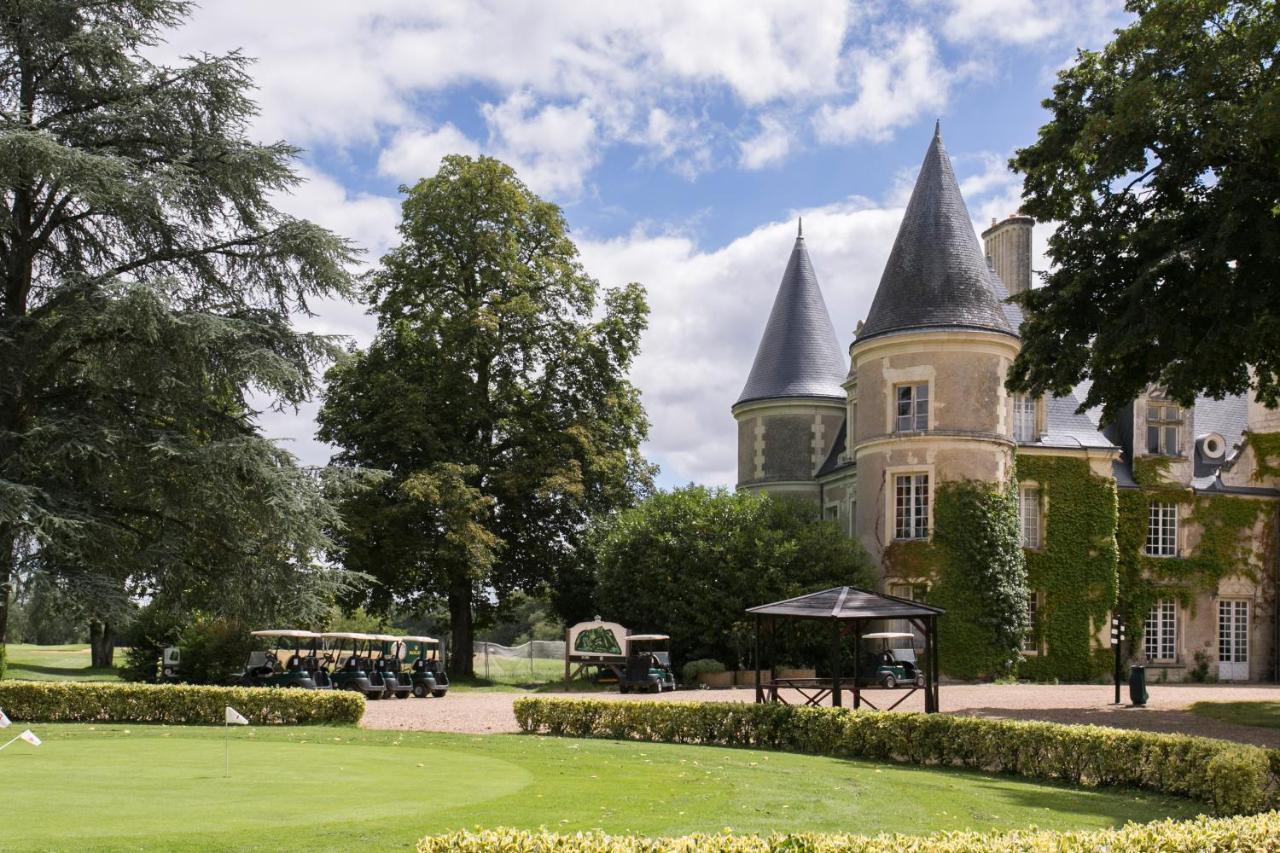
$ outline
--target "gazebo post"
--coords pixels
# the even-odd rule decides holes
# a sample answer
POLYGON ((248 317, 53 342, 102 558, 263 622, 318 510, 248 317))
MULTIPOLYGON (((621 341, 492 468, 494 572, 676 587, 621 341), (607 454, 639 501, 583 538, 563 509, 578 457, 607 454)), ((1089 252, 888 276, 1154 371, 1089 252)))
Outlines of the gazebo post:
POLYGON ((760 615, 755 613, 754 620, 753 667, 755 671, 754 677, 755 685, 755 700, 758 704, 763 702, 763 695, 760 677, 760 615))
POLYGON ((840 623, 838 618, 832 617, 832 707, 842 707, 840 679, 841 648, 839 627, 840 623))
POLYGON ((932 617, 926 617, 924 623, 925 655, 929 662, 926 677, 925 713, 932 713, 936 712, 934 691, 935 671, 936 660, 933 651, 933 639, 934 621, 932 617))
POLYGON ((853 708, 856 710, 860 708, 860 649, 863 620, 854 620, 854 630, 853 678, 853 708))

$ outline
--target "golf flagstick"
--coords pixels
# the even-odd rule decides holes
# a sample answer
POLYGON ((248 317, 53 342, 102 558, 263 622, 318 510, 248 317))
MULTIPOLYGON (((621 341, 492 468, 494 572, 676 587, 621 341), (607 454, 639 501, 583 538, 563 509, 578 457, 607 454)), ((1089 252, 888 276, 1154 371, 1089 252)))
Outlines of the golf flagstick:
POLYGON ((0 751, 19 740, 23 740, 35 746, 40 746, 42 742, 29 728, 0 746, 0 751))
POLYGON ((224 713, 224 735, 225 765, 224 778, 229 777, 229 727, 231 724, 242 725, 248 725, 250 721, 232 707, 226 705, 224 713))

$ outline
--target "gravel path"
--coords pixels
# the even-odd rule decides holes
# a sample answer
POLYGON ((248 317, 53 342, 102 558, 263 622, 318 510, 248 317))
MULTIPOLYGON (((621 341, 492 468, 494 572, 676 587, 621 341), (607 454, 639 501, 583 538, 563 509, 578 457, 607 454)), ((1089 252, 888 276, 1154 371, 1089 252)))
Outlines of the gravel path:
MULTIPOLYGON (((941 702, 943 712, 995 718, 1047 720, 1066 723, 1091 724, 1165 732, 1188 733, 1280 748, 1280 730, 1235 725, 1188 713, 1183 709, 1197 701, 1280 701, 1280 687, 1272 685, 1150 685, 1150 701, 1144 709, 1112 705, 1113 688, 1108 685, 942 685, 941 702)), ((396 729, 472 733, 518 732, 512 708, 514 700, 524 693, 456 691, 441 699, 382 701, 369 703, 362 725, 372 729, 396 729)), ((679 691, 659 695, 621 696, 616 693, 564 694, 549 693, 537 695, 579 699, 662 701, 752 701, 753 692, 749 689, 679 691)), ((923 710, 923 695, 918 693, 900 705, 900 710, 923 710)), ((875 703, 886 694, 870 691, 867 695, 875 703)))

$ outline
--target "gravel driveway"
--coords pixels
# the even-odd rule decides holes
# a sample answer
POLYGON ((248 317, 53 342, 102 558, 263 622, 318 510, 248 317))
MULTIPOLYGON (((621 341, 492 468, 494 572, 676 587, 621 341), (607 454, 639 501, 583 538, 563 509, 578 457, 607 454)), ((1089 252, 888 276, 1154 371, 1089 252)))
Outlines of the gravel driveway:
MULTIPOLYGON (((1280 687, 1272 685, 1235 686, 1162 684, 1149 686, 1150 700, 1145 708, 1111 705, 1114 695, 1111 685, 943 685, 940 692, 943 712, 995 718, 1028 719, 1194 734, 1280 748, 1280 730, 1234 725, 1188 713, 1183 709, 1197 701, 1280 701, 1280 687)), ((369 704, 362 725, 372 729, 396 729, 472 733, 518 732, 512 708, 514 699, 527 695, 580 699, 659 701, 753 701, 751 689, 723 690, 683 690, 665 694, 620 696, 616 693, 540 694, 454 691, 442 699, 376 701, 369 704)), ((923 695, 918 693, 900 705, 900 710, 923 710, 923 695)), ((869 691, 868 697, 877 704, 885 694, 869 691)))

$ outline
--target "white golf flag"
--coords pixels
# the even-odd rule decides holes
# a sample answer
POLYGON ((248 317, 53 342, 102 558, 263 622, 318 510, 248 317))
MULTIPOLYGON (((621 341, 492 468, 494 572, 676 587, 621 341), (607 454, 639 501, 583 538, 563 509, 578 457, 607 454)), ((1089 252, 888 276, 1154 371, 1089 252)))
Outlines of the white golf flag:
POLYGON ((242 715, 232 707, 228 706, 225 709, 225 721, 228 724, 243 725, 249 725, 249 720, 242 715))
POLYGON ((21 733, 20 738, 34 746, 40 746, 42 742, 32 731, 28 729, 21 733))
POLYGON ((12 723, 9 719, 4 713, 3 711, 0 711, 0 729, 8 727, 12 723))

